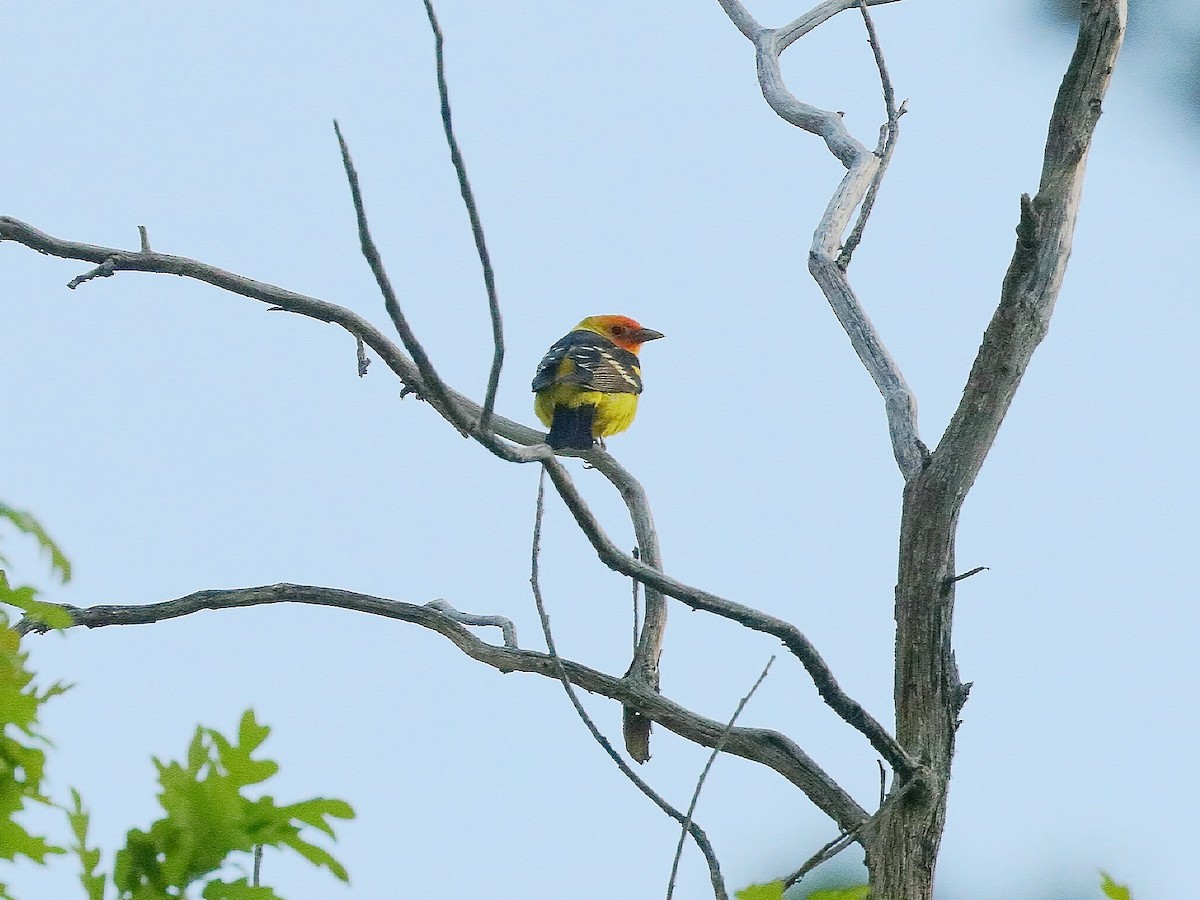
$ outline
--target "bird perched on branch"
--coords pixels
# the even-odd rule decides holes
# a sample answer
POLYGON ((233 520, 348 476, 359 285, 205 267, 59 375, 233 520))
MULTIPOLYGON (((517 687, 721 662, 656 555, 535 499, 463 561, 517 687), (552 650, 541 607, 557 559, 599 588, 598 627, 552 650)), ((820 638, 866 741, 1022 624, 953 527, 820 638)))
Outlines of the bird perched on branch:
POLYGON ((535 412, 542 423, 550 429, 547 442, 555 449, 591 450, 594 441, 625 431, 634 419, 642 386, 640 363, 637 355, 643 343, 664 337, 661 333, 644 327, 631 318, 616 314, 587 317, 550 348, 540 363, 532 383, 535 394, 535 412))

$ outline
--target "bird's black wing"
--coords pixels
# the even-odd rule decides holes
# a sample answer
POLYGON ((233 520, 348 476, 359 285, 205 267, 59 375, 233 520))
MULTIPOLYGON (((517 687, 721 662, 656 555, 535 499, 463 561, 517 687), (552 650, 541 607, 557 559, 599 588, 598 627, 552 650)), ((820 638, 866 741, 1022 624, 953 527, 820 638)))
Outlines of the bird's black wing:
POLYGON ((556 384, 576 384, 591 390, 607 393, 642 393, 642 382, 638 357, 598 334, 584 329, 571 332, 555 343, 547 352, 540 363, 532 383, 532 391, 537 392, 556 384))

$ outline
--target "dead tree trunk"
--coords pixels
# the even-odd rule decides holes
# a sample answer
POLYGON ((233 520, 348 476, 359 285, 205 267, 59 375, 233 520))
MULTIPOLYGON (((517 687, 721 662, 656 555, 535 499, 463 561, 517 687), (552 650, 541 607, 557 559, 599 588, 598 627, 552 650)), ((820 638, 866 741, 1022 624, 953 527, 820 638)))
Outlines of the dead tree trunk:
POLYGON ((1124 32, 1125 0, 1084 0, 1077 46, 1059 91, 1049 125, 1042 176, 1036 197, 1022 196, 1015 252, 1002 286, 999 305, 987 329, 956 412, 925 468, 905 483, 895 607, 896 639, 895 694, 898 742, 920 767, 910 783, 896 782, 891 800, 864 830, 863 841, 874 900, 931 900, 937 854, 943 830, 958 714, 967 696, 959 678, 950 641, 955 591, 954 544, 961 506, 987 455, 1034 352, 1046 333, 1066 268, 1082 187, 1087 154, 1124 32))

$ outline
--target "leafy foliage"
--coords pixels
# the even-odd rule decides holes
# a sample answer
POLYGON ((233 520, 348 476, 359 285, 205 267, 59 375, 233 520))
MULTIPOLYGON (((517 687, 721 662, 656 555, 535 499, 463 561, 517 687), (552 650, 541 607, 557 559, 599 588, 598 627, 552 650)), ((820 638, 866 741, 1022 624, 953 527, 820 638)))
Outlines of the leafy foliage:
MULTIPOLYGON (((28 803, 50 804, 41 791, 46 754, 41 746, 47 743, 37 731, 38 708, 50 698, 67 689, 58 683, 41 692, 33 684, 33 674, 26 666, 27 654, 21 652, 18 633, 10 627, 4 613, 0 610, 0 860, 12 861, 21 856, 44 865, 47 855, 66 852, 42 837, 31 834, 15 820, 28 803)), ((5 885, 0 883, 0 899, 12 900, 5 885)))
MULTIPOLYGON (((279 770, 274 761, 252 758, 269 733, 269 728, 258 723, 250 710, 241 717, 236 744, 213 729, 198 727, 189 747, 185 763, 155 761, 162 790, 158 799, 166 814, 146 831, 134 829, 128 833, 126 847, 117 852, 113 878, 121 900, 159 900, 163 897, 182 896, 187 886, 216 873, 233 853, 252 853, 256 846, 287 847, 346 882, 349 876, 327 850, 309 842, 301 833, 307 825, 335 837, 329 818, 351 819, 354 812, 345 801, 317 798, 281 806, 270 795, 251 800, 242 791, 268 779, 279 770)), ((201 891, 206 900, 271 900, 277 896, 269 889, 251 886, 243 879, 231 883, 212 877, 201 891)))
POLYGON ((1131 894, 1130 889, 1126 886, 1117 884, 1107 873, 1101 872, 1102 879, 1101 884, 1101 888, 1105 896, 1111 900, 1131 900, 1131 894))
POLYGON ((781 879, 767 884, 752 885, 744 889, 735 892, 735 900, 782 900, 784 893, 784 883, 781 879))
MULTIPOLYGON (((864 884, 834 889, 821 889, 806 895, 805 900, 867 900, 869 893, 869 886, 864 884)), ((785 885, 781 879, 767 884, 753 885, 735 893, 736 900, 783 900, 785 893, 785 885)))
MULTIPOLYGON (((849 887, 817 890, 807 895, 803 900, 868 900, 870 893, 869 885, 864 884, 849 887)), ((785 893, 784 881, 775 881, 767 884, 752 885, 735 893, 736 900, 783 900, 785 893)), ((1132 900, 1131 892, 1127 886, 1117 884, 1107 873, 1102 872, 1101 889, 1108 900, 1132 900)), ((246 900, 258 900, 248 895, 246 900)))
MULTIPOLYGON (((37 600, 37 590, 30 586, 11 587, 4 571, 0 570, 0 604, 7 604, 21 609, 28 618, 37 620, 54 629, 68 628, 71 623, 70 613, 58 606, 37 600)), ((71 564, 57 544, 53 541, 40 523, 28 512, 20 511, 0 502, 0 522, 7 521, 20 532, 34 537, 41 549, 49 555, 52 573, 57 575, 63 583, 69 582, 71 575, 71 564)), ((0 553, 0 566, 7 565, 7 559, 0 553)), ((7 617, 0 624, 8 625, 7 617)))
MULTIPOLYGON (((305 830, 315 828, 334 838, 330 819, 352 819, 353 811, 345 801, 317 798, 280 807, 269 795, 250 800, 243 791, 270 779, 280 768, 274 761, 253 757, 270 732, 248 710, 241 718, 235 743, 213 729, 198 728, 188 749, 186 763, 155 761, 162 790, 158 798, 166 814, 146 831, 134 829, 128 833, 126 847, 117 853, 112 881, 121 900, 165 900, 184 897, 188 886, 208 877, 200 895, 207 900, 282 900, 271 888, 252 885, 246 877, 228 882, 215 875, 235 852, 253 853, 257 846, 289 847, 316 866, 328 868, 339 880, 349 880, 345 869, 323 848, 306 840, 305 830)), ((0 569, 0 862, 23 857, 43 865, 50 854, 72 853, 80 862, 80 883, 88 900, 103 900, 109 877, 99 872, 101 852, 88 844, 90 817, 78 792, 72 789, 70 806, 54 804, 42 792, 47 741, 37 730, 40 705, 68 688, 59 683, 39 691, 3 604, 21 609, 27 618, 59 629, 71 625, 70 613, 59 606, 38 600, 35 587, 11 585, 0 569), (52 844, 43 836, 30 834, 15 819, 28 802, 59 806, 66 815, 74 840, 66 849, 52 844)), ((70 578, 70 562, 33 517, 0 502, 0 518, 33 537, 49 555, 52 569, 64 582, 70 578)), ((4 884, 0 883, 0 900, 15 900, 4 884)))
POLYGON ((867 900, 870 892, 869 885, 864 884, 845 888, 816 891, 809 895, 807 900, 867 900))
MULTIPOLYGON (((50 556, 52 571, 59 575, 63 583, 71 579, 71 564, 58 546, 49 536, 37 519, 28 512, 17 510, 0 501, 0 520, 7 520, 19 531, 35 538, 40 548, 50 556)), ((0 554, 0 565, 8 565, 4 556, 0 554)))
MULTIPOLYGON (((11 626, 8 614, 0 607, 0 860, 13 861, 20 856, 44 865, 48 855, 65 853, 64 848, 53 845, 45 837, 31 834, 15 820, 27 804, 51 804, 42 789, 47 741, 38 730, 38 714, 43 703, 69 689, 59 682, 39 691, 28 665, 28 655, 20 648, 20 634, 11 626)), ((53 570, 65 580, 70 576, 70 563, 33 517, 0 503, 0 520, 7 520, 23 532, 33 535, 50 555, 53 570)), ((0 602, 35 614, 48 605, 36 600, 36 589, 29 586, 11 587, 4 572, 0 570, 0 602)), ((47 618, 58 622, 67 613, 56 607, 49 607, 54 610, 47 618)), ((0 881, 0 900, 12 900, 6 886, 0 881)))
POLYGON ((89 900, 104 900, 106 877, 95 873, 100 861, 100 850, 87 847, 87 834, 90 823, 90 814, 83 808, 81 797, 76 790, 72 789, 72 807, 64 807, 76 842, 69 849, 80 859, 81 869, 80 880, 89 900))
POLYGON ((217 880, 212 881, 207 884, 202 893, 203 900, 281 900, 272 889, 267 887, 250 885, 245 877, 235 882, 230 883, 217 880))

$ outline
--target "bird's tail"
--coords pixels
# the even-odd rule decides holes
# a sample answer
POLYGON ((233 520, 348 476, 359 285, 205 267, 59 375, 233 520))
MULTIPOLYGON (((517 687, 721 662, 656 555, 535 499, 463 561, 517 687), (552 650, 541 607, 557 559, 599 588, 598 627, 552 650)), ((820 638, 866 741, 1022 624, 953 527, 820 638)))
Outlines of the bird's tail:
POLYGON ((555 407, 554 416, 547 440, 548 444, 555 449, 568 449, 587 451, 593 447, 593 423, 596 410, 595 405, 586 404, 576 407, 555 407))

